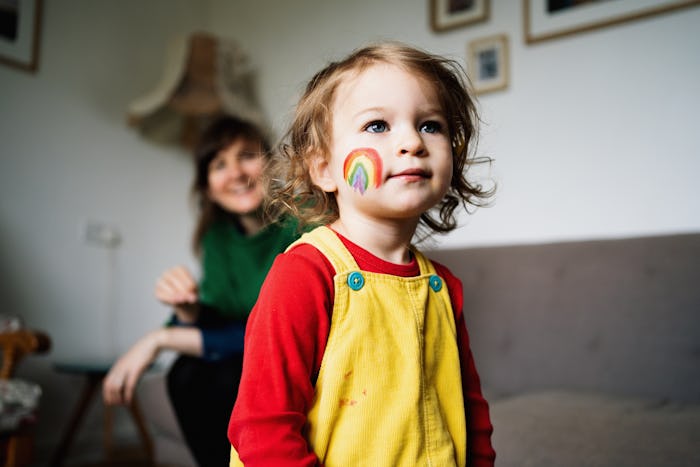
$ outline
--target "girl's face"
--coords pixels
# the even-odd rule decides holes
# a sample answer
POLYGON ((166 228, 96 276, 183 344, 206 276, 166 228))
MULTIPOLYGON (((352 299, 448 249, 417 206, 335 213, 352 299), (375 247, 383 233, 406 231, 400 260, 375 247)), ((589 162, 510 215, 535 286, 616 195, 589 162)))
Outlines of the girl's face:
POLYGON ((245 215, 254 212, 261 206, 264 194, 261 176, 264 170, 265 162, 260 143, 242 138, 238 138, 216 155, 209 164, 208 173, 208 189, 207 193, 210 199, 221 206, 225 210, 238 215, 245 215))
POLYGON ((435 89, 424 79, 394 65, 378 63, 355 75, 349 75, 348 79, 338 86, 332 106, 331 155, 324 160, 318 159, 312 174, 315 183, 325 191, 335 193, 341 218, 358 218, 368 220, 403 219, 417 222, 421 214, 436 205, 444 196, 450 186, 453 163, 451 146, 447 123, 435 89))

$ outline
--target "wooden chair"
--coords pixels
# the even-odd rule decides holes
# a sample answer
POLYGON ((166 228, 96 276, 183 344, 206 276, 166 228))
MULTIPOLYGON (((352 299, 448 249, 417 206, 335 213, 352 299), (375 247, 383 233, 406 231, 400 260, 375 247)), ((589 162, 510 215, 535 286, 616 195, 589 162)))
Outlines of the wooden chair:
MULTIPOLYGON (((0 347, 2 362, 0 366, 0 380, 7 380, 12 378, 18 364, 23 357, 30 354, 47 352, 52 345, 49 336, 42 332, 23 329, 7 332, 0 332, 0 347)), ((26 422, 21 423, 19 427, 11 431, 0 433, 0 465, 7 467, 29 466, 31 462, 34 433, 33 419, 26 422)))

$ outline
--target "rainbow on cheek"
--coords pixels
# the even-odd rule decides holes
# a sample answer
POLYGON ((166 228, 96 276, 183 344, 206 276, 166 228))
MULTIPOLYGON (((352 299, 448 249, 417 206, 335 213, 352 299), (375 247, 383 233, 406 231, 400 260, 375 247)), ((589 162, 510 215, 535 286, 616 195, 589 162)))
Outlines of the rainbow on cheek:
POLYGON ((376 188, 380 186, 382 174, 382 161, 377 151, 371 148, 359 148, 351 151, 346 157, 343 168, 344 178, 350 187, 362 194, 370 187, 376 188))

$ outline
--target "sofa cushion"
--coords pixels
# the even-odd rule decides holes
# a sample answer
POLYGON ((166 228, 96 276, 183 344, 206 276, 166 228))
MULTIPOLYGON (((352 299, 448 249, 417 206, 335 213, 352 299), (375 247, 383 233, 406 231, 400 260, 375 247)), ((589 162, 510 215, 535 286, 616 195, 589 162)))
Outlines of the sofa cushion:
POLYGON ((657 399, 615 397, 591 393, 564 392, 560 391, 525 394, 491 402, 491 413, 494 426, 493 442, 497 453, 497 466, 502 467, 560 467, 565 466, 588 467, 683 467, 700 465, 700 404, 671 403, 657 399))

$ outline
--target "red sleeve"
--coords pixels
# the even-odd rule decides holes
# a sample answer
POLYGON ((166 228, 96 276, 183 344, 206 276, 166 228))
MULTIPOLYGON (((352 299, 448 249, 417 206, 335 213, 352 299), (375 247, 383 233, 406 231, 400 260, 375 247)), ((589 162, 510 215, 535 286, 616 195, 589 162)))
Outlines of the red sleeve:
POLYGON ((444 266, 433 261, 437 274, 446 281, 455 315, 461 364, 463 393, 465 404, 467 427, 467 459, 469 467, 493 467, 495 459, 495 452, 492 446, 491 439, 493 428, 491 423, 488 404, 482 394, 479 375, 478 375, 471 349, 463 311, 463 287, 461 281, 444 266))
POLYGON ((318 460, 307 444, 303 431, 314 394, 314 385, 324 352, 330 325, 330 313, 333 296, 333 269, 322 254, 311 245, 303 245, 277 257, 261 289, 258 301, 252 311, 247 325, 242 376, 237 399, 230 419, 228 437, 246 467, 267 466, 319 466, 318 460))

